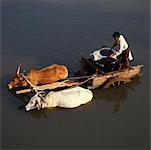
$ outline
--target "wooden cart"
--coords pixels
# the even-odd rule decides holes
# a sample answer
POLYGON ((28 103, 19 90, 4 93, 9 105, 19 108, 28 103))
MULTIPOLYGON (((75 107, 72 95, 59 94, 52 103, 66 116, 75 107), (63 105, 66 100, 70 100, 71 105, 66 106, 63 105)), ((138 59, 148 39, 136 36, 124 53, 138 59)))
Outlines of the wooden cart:
POLYGON ((96 75, 92 80, 92 85, 91 85, 93 89, 100 87, 105 88, 109 88, 109 87, 118 85, 123 84, 130 82, 132 81, 130 80, 141 75, 141 69, 143 66, 144 65, 140 65, 129 67, 126 69, 120 69, 122 70, 115 68, 111 68, 109 72, 106 73, 102 71, 104 66, 102 66, 102 64, 95 63, 91 58, 88 58, 82 57, 80 61, 81 64, 79 74, 82 76, 92 75, 96 74, 96 75))

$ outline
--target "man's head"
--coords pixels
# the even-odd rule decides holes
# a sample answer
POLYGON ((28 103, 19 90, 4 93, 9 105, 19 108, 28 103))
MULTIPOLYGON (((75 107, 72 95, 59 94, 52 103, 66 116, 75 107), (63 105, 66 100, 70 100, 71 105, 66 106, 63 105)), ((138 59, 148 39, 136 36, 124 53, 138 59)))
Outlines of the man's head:
POLYGON ((115 40, 118 40, 120 36, 120 33, 118 32, 113 32, 115 33, 111 36, 113 36, 115 40))

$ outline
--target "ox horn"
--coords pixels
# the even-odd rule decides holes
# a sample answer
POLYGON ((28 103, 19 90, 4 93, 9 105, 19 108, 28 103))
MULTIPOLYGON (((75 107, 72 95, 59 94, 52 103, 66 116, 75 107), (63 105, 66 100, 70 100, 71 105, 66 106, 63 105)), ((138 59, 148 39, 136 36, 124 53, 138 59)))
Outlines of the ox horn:
POLYGON ((21 64, 20 64, 17 69, 17 70, 16 74, 19 75, 21 68, 21 64))

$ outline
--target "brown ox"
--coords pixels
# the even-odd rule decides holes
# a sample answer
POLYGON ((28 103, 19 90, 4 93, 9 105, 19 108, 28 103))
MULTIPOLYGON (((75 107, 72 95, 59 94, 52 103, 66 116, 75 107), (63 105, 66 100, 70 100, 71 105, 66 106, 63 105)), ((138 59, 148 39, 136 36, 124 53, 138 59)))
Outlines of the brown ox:
MULTIPOLYGON (((59 80, 64 79, 66 79, 68 76, 68 70, 66 66, 62 65, 52 64, 54 65, 49 66, 39 70, 32 69, 30 70, 29 71, 26 76, 29 81, 33 84, 36 85, 40 85, 45 84, 52 83, 59 80)), ((25 80, 20 74, 20 72, 21 66, 19 66, 17 70, 16 76, 15 77, 8 85, 9 89, 18 88, 16 87, 23 86, 27 86, 28 84, 25 80)))

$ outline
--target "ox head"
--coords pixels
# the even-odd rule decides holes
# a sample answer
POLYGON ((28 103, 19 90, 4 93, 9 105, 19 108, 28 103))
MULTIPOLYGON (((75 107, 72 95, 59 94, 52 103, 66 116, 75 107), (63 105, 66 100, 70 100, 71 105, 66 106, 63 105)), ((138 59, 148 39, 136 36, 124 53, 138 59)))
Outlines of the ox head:
POLYGON ((29 102, 26 106, 25 105, 26 111, 33 110, 33 109, 38 108, 39 111, 40 108, 44 108, 44 103, 39 95, 39 93, 35 94, 30 100, 29 102))
POLYGON ((17 69, 15 77, 11 80, 13 81, 10 81, 9 85, 8 83, 8 88, 11 89, 16 88, 20 86, 27 86, 28 85, 24 78, 20 75, 21 67, 21 65, 19 65, 17 69))

